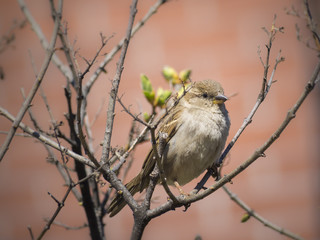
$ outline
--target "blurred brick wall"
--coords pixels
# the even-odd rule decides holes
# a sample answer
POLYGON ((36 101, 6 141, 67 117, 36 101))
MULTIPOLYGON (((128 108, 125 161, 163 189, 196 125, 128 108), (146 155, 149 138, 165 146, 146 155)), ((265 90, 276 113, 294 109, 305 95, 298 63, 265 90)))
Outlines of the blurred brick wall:
MULTIPOLYGON (((278 80, 273 86, 267 98, 257 113, 253 121, 228 156, 228 164, 224 170, 226 174, 239 165, 277 129, 289 109, 300 95, 317 62, 316 54, 296 40, 295 31, 296 22, 304 30, 305 24, 302 20, 285 14, 284 8, 293 4, 301 11, 301 2, 287 0, 203 1, 168 1, 137 34, 130 43, 120 88, 124 103, 132 106, 132 111, 150 110, 140 91, 139 77, 141 73, 147 74, 156 86, 167 87, 159 72, 165 64, 180 70, 191 67, 193 80, 212 78, 221 82, 227 95, 238 94, 227 103, 232 123, 229 140, 235 134, 255 103, 264 71, 257 55, 257 46, 260 45, 264 56, 267 38, 261 27, 270 27, 275 13, 277 17, 276 24, 285 27, 285 34, 278 34, 272 50, 272 64, 280 48, 286 61, 280 64, 274 78, 278 80)), ((260 214, 272 222, 296 233, 307 239, 319 239, 319 105, 319 85, 302 106, 297 116, 279 139, 266 153, 266 158, 259 159, 245 171, 234 179, 230 189, 260 214)), ((43 218, 52 216, 56 203, 47 195, 48 190, 61 200, 65 190, 62 180, 55 168, 46 162, 46 151, 34 139, 15 137, 7 155, 0 164, 0 239, 28 239, 27 225, 31 226, 36 236, 44 226, 43 218)), ((239 223, 244 212, 220 190, 209 197, 192 205, 186 213, 179 209, 151 221, 144 232, 144 239, 194 239, 197 234, 206 239, 286 239, 253 219, 245 223, 239 223)), ((127 25, 130 1, 90 1, 64 2, 64 20, 68 22, 70 41, 75 41, 80 54, 91 60, 100 45, 100 32, 107 36, 114 35, 103 52, 108 52, 124 35, 127 25)), ((44 52, 28 24, 24 29, 16 31, 16 39, 12 47, 0 55, 0 63, 5 73, 5 79, 0 81, 0 105, 16 115, 22 103, 20 88, 28 92, 34 80, 34 75, 31 62, 32 57, 38 72, 44 58, 44 52)), ((100 105, 104 100, 104 109, 93 128, 98 157, 102 153, 99 144, 102 140, 105 126, 107 96, 116 66, 117 56, 107 67, 108 73, 102 76, 92 90, 89 100, 89 113, 92 119, 100 105)), ((64 78, 52 64, 42 84, 57 120, 64 120, 63 113, 67 111, 63 94, 64 78)), ((133 220, 127 207, 113 219, 105 217, 107 239, 129 239, 133 220)), ((27 1, 27 5, 49 40, 53 26, 47 1, 27 1)), ((82 225, 85 221, 84 211, 71 196, 56 220, 72 226, 82 225)), ((8 31, 14 19, 23 19, 17 3, 9 0, 1 0, 0 21, 0 35, 8 31)), ((118 105, 112 145, 116 147, 125 145, 131 120, 118 105)), ((69 231, 53 226, 44 239, 89 239, 88 229, 69 231)), ((49 117, 41 98, 37 95, 32 108, 42 127, 47 129, 50 125, 49 117)), ((136 161, 129 176, 134 176, 139 170, 150 145, 146 143, 135 152, 136 161)), ((139 2, 136 20, 141 19, 155 1, 146 0, 139 2)), ((155 205, 165 201, 166 197, 161 187, 157 187, 155 205)), ((7 131, 11 124, 6 120, 0 117, 0 131, 7 131)), ((319 2, 313 1, 311 5, 315 16, 319 16, 319 2)), ((196 184, 196 180, 184 187, 191 190, 196 184)), ((30 124, 29 117, 25 116, 23 122, 30 124)), ((302 31, 306 38, 311 37, 307 31, 302 31)), ((86 64, 79 59, 80 64, 83 70, 86 64)), ((0 142, 4 142, 5 136, 1 133, 0 142)), ((86 77, 91 76, 97 64, 86 77)))

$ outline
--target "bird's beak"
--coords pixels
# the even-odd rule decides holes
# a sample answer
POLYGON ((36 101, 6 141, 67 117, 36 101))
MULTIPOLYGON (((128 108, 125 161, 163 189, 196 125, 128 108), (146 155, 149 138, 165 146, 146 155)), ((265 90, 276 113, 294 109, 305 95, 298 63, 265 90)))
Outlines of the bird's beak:
POLYGON ((218 94, 220 95, 217 95, 213 101, 214 104, 221 104, 225 102, 227 99, 228 101, 228 98, 222 94, 218 94))

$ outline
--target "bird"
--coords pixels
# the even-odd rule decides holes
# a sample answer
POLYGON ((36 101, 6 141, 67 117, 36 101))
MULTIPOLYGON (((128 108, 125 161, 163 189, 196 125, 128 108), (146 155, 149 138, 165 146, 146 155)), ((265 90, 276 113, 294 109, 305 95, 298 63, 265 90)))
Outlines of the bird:
MULTIPOLYGON (((220 83, 209 79, 193 83, 191 87, 173 108, 167 114, 159 128, 157 139, 157 144, 159 144, 159 133, 166 133, 166 137, 161 162, 167 184, 176 186, 182 195, 184 193, 181 187, 197 177, 207 169, 217 163, 224 147, 229 133, 230 125, 230 119, 224 103, 228 98, 224 95, 224 91, 220 83)), ((156 164, 153 148, 151 149, 144 162, 141 170, 138 175, 125 185, 132 195, 147 188, 150 180, 150 176, 156 164)), ((126 204, 121 193, 117 193, 107 209, 110 217, 116 215, 126 204)))

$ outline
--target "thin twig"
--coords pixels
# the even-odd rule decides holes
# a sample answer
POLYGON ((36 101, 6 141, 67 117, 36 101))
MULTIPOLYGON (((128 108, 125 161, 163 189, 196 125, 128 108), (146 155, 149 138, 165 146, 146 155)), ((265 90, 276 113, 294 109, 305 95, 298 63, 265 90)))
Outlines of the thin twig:
MULTIPOLYGON (((94 156, 91 152, 88 145, 83 132, 82 127, 82 119, 83 119, 81 115, 83 95, 82 92, 82 81, 84 76, 83 74, 78 78, 77 101, 77 108, 76 119, 78 130, 78 136, 84 149, 86 154, 89 158, 95 165, 98 168, 100 165, 96 158, 94 156)), ((99 53, 102 49, 104 45, 105 44, 103 44, 97 53, 92 62, 90 66, 90 63, 87 68, 87 71, 90 71, 89 70, 99 53)))
POLYGON ((305 7, 307 18, 307 25, 311 32, 313 36, 315 44, 316 47, 318 52, 320 52, 320 38, 316 23, 315 22, 313 19, 309 5, 308 0, 304 0, 303 2, 305 7))
MULTIPOLYGON (((84 225, 78 226, 69 226, 65 224, 58 221, 53 221, 52 225, 56 225, 57 226, 62 227, 67 230, 79 230, 85 228, 89 227, 88 226, 88 224, 86 223, 82 224, 84 225)), ((48 219, 45 219, 45 221, 48 221, 48 219)))
POLYGON ((137 115, 135 115, 132 113, 131 112, 123 103, 121 99, 121 97, 120 99, 117 95, 117 100, 127 114, 128 114, 136 121, 149 128, 151 128, 150 124, 147 123, 143 120, 139 118, 139 115, 141 115, 141 113, 137 115))
POLYGON ((40 94, 43 100, 47 110, 48 111, 52 126, 55 128, 57 125, 57 123, 55 119, 51 110, 51 108, 45 93, 42 87, 40 85, 40 94))
MULTIPOLYGON (((297 23, 295 26, 296 30, 296 34, 297 40, 301 42, 307 47, 315 51, 320 52, 320 37, 319 32, 318 25, 314 20, 312 16, 310 7, 309 6, 308 0, 303 0, 304 12, 304 19, 305 19, 307 23, 307 27, 311 32, 314 42, 314 46, 310 44, 310 39, 305 40, 301 34, 300 33, 300 29, 297 23)), ((291 9, 284 9, 286 10, 286 14, 296 17, 301 18, 303 18, 303 14, 301 14, 297 11, 293 5, 292 4, 291 9)))
MULTIPOLYGON (((56 158, 51 148, 47 145, 43 143, 42 143, 46 150, 47 150, 49 157, 49 162, 53 163, 57 168, 57 169, 63 178, 67 186, 71 185, 72 184, 72 180, 68 169, 66 165, 66 161, 64 159, 64 155, 62 154, 61 147, 58 137, 59 133, 60 133, 59 126, 57 125, 50 107, 45 94, 41 86, 40 87, 40 92, 50 116, 51 122, 53 126, 54 131, 54 135, 59 146, 63 161, 62 165, 56 158)), ((40 128, 31 110, 31 108, 28 108, 28 112, 31 119, 35 128, 40 132, 43 133, 43 132, 40 128)), ((76 188, 72 188, 72 191, 79 203, 82 202, 82 197, 76 188)), ((25 99, 23 88, 22 90, 22 94, 25 99)))
POLYGON ((92 133, 91 126, 89 119, 89 117, 86 113, 86 116, 84 118, 84 127, 87 135, 88 141, 88 146, 91 153, 94 154, 95 150, 94 152, 93 141, 93 137, 92 133))
POLYGON ((24 20, 18 21, 14 21, 12 25, 8 31, 0 37, 0 54, 1 54, 13 43, 16 38, 15 37, 14 31, 19 28, 20 29, 22 29, 26 24, 27 20, 25 18, 24 20))
MULTIPOLYGON (((20 122, 18 127, 20 128, 31 136, 48 145, 59 151, 60 151, 59 145, 55 142, 49 138, 38 132, 34 130, 30 127, 21 122, 20 122)), ((61 150, 63 151, 69 156, 84 164, 94 168, 95 166, 89 159, 75 153, 67 148, 63 146, 61 146, 61 150)), ((0 107, 0 115, 4 116, 5 117, 12 122, 16 121, 15 120, 15 117, 9 113, 5 108, 0 107)))
POLYGON ((167 184, 167 183, 164 170, 161 161, 162 156, 165 148, 166 142, 167 137, 168 137, 166 133, 163 133, 159 132, 158 137, 158 146, 157 144, 155 134, 155 129, 153 128, 150 129, 151 135, 152 146, 153 152, 153 157, 155 157, 156 161, 156 165, 158 166, 159 170, 159 174, 161 181, 161 183, 164 188, 166 192, 170 198, 174 203, 177 203, 178 201, 174 195, 169 188, 167 184))
MULTIPOLYGON (((177 98, 175 98, 173 103, 166 111, 157 121, 153 122, 153 118, 155 117, 155 113, 154 110, 148 123, 142 120, 138 117, 141 114, 136 115, 134 114, 122 103, 121 98, 120 99, 117 95, 117 100, 120 104, 126 113, 127 113, 136 121, 140 123, 145 126, 148 130, 155 129, 162 123, 165 117, 167 117, 170 112, 177 106, 180 101, 185 95, 193 86, 193 84, 189 84, 191 85, 186 88, 184 88, 184 91, 182 95, 177 98)), ((183 87, 185 87, 184 84, 183 87)))
MULTIPOLYGON (((24 133, 15 133, 15 136, 24 137, 33 137, 29 135, 24 133)), ((0 131, 0 134, 4 134, 7 135, 8 133, 8 131, 0 131)))
MULTIPOLYGON (((107 64, 111 61, 116 54, 116 53, 120 51, 126 41, 124 37, 105 57, 103 61, 99 66, 90 79, 86 84, 84 87, 84 96, 88 95, 88 94, 96 80, 98 79, 99 75, 103 72, 105 72, 105 68, 107 64)), ((149 10, 147 14, 143 17, 141 21, 140 21, 132 28, 131 37, 133 37, 138 30, 149 20, 152 15, 156 13, 160 6, 166 2, 168 0, 158 0, 149 10)))
MULTIPOLYGON (((70 176, 69 174, 68 176, 67 170, 69 173, 70 169, 68 169, 66 165, 60 163, 54 154, 52 150, 48 145, 44 144, 44 146, 46 149, 49 155, 47 161, 50 163, 54 164, 64 180, 66 185, 67 186, 71 185, 70 176)), ((78 203, 82 203, 82 197, 78 190, 76 188, 72 188, 73 195, 74 195, 78 202, 78 203)))
POLYGON ((37 238, 37 240, 38 240, 42 239, 45 234, 50 228, 55 219, 61 210, 64 206, 64 204, 72 188, 72 186, 70 185, 67 190, 62 200, 60 201, 55 198, 52 194, 48 192, 48 193, 51 197, 57 204, 58 205, 53 215, 49 220, 45 226, 42 231, 37 238))
MULTIPOLYGON (((56 134, 56 139, 56 140, 58 144, 60 151, 59 151, 61 155, 61 157, 63 164, 64 169, 68 179, 69 185, 72 185, 73 184, 73 180, 72 179, 69 171, 67 167, 67 163, 68 161, 66 159, 65 153, 62 151, 61 144, 57 136, 56 134)), ((54 129, 55 135, 56 133, 56 128, 54 128, 54 129)))
MULTIPOLYGON (((39 25, 35 20, 27 7, 24 1, 25 0, 18 0, 18 3, 20 7, 22 12, 25 16, 27 20, 30 24, 33 30, 36 34, 39 39, 43 49, 47 50, 49 48, 49 44, 41 29, 39 25)), ((65 65, 62 62, 56 54, 55 53, 52 57, 53 62, 66 78, 70 81, 72 80, 72 74, 69 68, 65 65)))
POLYGON ((137 0, 134 0, 132 3, 130 13, 129 21, 125 39, 122 48, 120 57, 117 63, 117 69, 116 73, 112 82, 112 86, 110 94, 108 107, 107 114, 107 122, 105 131, 103 144, 102 155, 100 162, 102 163, 106 162, 109 157, 110 148, 113 125, 114 120, 115 110, 116 97, 118 92, 124 61, 128 47, 131 37, 131 33, 134 20, 137 11, 136 7, 137 3, 137 0))
MULTIPOLYGON (((60 212, 63 207, 66 200, 69 195, 70 191, 73 189, 74 185, 73 181, 66 165, 65 155, 64 154, 61 148, 60 142, 57 136, 56 135, 56 139, 59 147, 60 148, 61 158, 63 162, 63 165, 69 181, 70 183, 70 185, 68 185, 68 188, 61 202, 56 198, 49 192, 48 193, 51 197, 57 204, 58 205, 56 210, 50 219, 47 223, 38 237, 37 240, 42 239, 42 238, 44 235, 50 228, 53 222, 60 212)), ((56 129, 57 128, 53 129, 56 130, 56 129)))
POLYGON ((27 226, 27 228, 31 238, 31 240, 32 240, 36 239, 34 238, 34 234, 33 234, 31 226, 27 226))
MULTIPOLYGON (((146 136, 147 131, 148 129, 148 127, 144 127, 140 134, 139 135, 135 140, 133 140, 128 150, 126 151, 129 153, 135 148, 137 144, 141 142, 146 136)), ((151 123, 153 121, 154 117, 155 116, 151 116, 151 119, 150 117, 149 123, 151 123)))
MULTIPOLYGON (((148 127, 144 127, 144 128, 139 135, 133 140, 132 141, 132 136, 129 136, 129 141, 127 149, 127 151, 120 156, 117 155, 119 154, 115 154, 109 161, 110 165, 111 165, 118 159, 120 159, 119 163, 118 163, 111 168, 113 172, 117 173, 126 161, 126 160, 129 155, 130 154, 132 158, 132 152, 138 144, 142 142, 142 141, 145 137, 148 130, 148 127)), ((104 215, 108 212, 105 210, 105 206, 108 200, 111 195, 114 188, 110 187, 106 193, 104 199, 102 203, 101 209, 103 209, 103 215, 104 215)), ((123 182, 131 166, 133 159, 131 159, 128 164, 125 170, 121 179, 122 183, 123 182)), ((150 124, 153 120, 154 118, 154 114, 149 121, 150 124)), ((134 119, 133 122, 132 128, 133 128, 135 121, 134 119)), ((133 131, 132 129, 130 132, 133 131)))
POLYGON ((134 153, 133 151, 137 144, 144 142, 145 139, 146 141, 146 137, 147 127, 145 127, 139 135, 140 136, 135 136, 137 133, 136 125, 136 121, 134 120, 133 119, 131 129, 129 135, 127 151, 128 155, 131 153, 130 156, 131 159, 128 162, 121 178, 121 181, 124 181, 128 173, 131 168, 134 159, 133 155, 134 153))
MULTIPOLYGON (((82 85, 82 81, 84 77, 89 71, 91 67, 92 67, 100 53, 107 43, 110 38, 106 39, 101 33, 101 41, 102 43, 100 47, 93 58, 93 60, 88 62, 87 68, 85 70, 81 75, 79 70, 76 71, 80 74, 76 74, 77 78, 78 85, 77 94, 78 94, 77 99, 77 124, 79 136, 81 143, 84 148, 85 152, 93 163, 98 167, 100 166, 99 162, 96 159, 90 149, 85 139, 85 137, 82 129, 83 121, 84 118, 86 114, 85 113, 85 104, 87 97, 83 97, 82 85)), ((72 69, 76 69, 76 66, 73 66, 72 69)), ((73 65, 73 60, 69 63, 73 65)), ((65 48, 68 48, 69 45, 66 45, 65 48)), ((70 53, 71 49, 67 51, 70 53)), ((64 41, 66 41, 63 37, 64 41)))
POLYGON ((56 136, 63 139, 71 145, 72 145, 75 143, 63 133, 60 130, 59 126, 62 125, 62 122, 57 122, 54 117, 49 103, 44 91, 40 85, 40 94, 45 104, 47 111, 48 111, 51 123, 54 129, 56 130, 54 134, 50 133, 47 133, 43 131, 39 131, 42 133, 48 135, 46 136, 56 137, 56 136))
POLYGON ((101 102, 101 103, 95 114, 93 119, 92 120, 89 126, 90 127, 92 127, 95 123, 100 115, 103 109, 104 103, 105 102, 103 98, 101 102))
MULTIPOLYGON (((28 108, 28 110, 27 110, 31 121, 33 124, 36 130, 42 133, 44 132, 40 127, 31 109, 32 108, 28 108)), ((21 91, 24 101, 26 100, 25 95, 24 89, 22 88, 21 87, 21 91)), ((41 90, 41 87, 40 88, 41 90)))
MULTIPOLYGON (((257 98, 257 100, 254 106, 248 116, 244 121, 239 129, 220 157, 217 163, 214 164, 219 167, 225 158, 240 136, 247 126, 251 123, 254 116, 259 107, 266 97, 271 87, 274 82, 274 75, 277 67, 280 62, 284 61, 284 59, 281 55, 281 49, 279 52, 271 75, 267 83, 269 69, 270 53, 272 45, 274 38, 278 31, 274 26, 274 22, 268 36, 269 36, 268 43, 266 46, 267 50, 266 59, 264 63, 260 54, 260 49, 258 52, 259 58, 264 68, 264 72, 262 82, 262 86, 257 98)), ((215 171, 211 168, 210 168, 194 189, 194 193, 199 192, 210 177, 215 171)))
MULTIPOLYGON (((23 104, 19 111, 19 112, 12 125, 6 139, 1 148, 0 153, 0 161, 2 160, 4 156, 7 151, 18 126, 24 116, 32 101, 45 75, 55 50, 54 50, 57 37, 58 31, 60 25, 62 6, 62 0, 60 0, 59 3, 58 11, 56 13, 56 17, 53 31, 50 44, 46 52, 46 55, 37 78, 32 87, 32 88, 23 104)), ((21 1, 23 0, 18 0, 21 1)))
MULTIPOLYGON (((79 77, 79 80, 82 81, 87 73, 88 73, 103 49, 106 45, 108 42, 113 36, 111 36, 108 38, 107 38, 100 33, 101 41, 101 45, 100 47, 93 58, 93 60, 91 61, 87 61, 87 67, 84 71, 79 77)), ((82 90, 82 86, 80 86, 81 88, 81 93, 83 96, 81 104, 81 121, 83 121, 83 119, 86 114, 86 110, 88 98, 88 93, 90 92, 86 92, 82 90)))
POLYGON ((246 211, 249 216, 252 217, 253 217, 263 224, 265 226, 280 233, 281 234, 286 236, 292 239, 298 240, 302 240, 303 238, 285 229, 274 224, 261 216, 252 209, 245 203, 240 199, 238 198, 236 194, 232 193, 226 186, 223 186, 224 191, 226 192, 232 201, 233 201, 239 206, 246 211))

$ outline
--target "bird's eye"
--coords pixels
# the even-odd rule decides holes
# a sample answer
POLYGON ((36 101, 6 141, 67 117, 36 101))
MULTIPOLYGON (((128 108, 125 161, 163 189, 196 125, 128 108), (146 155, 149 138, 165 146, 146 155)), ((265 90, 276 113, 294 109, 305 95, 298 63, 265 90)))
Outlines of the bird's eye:
POLYGON ((208 94, 207 93, 203 93, 202 96, 203 98, 207 98, 208 96, 208 94))

